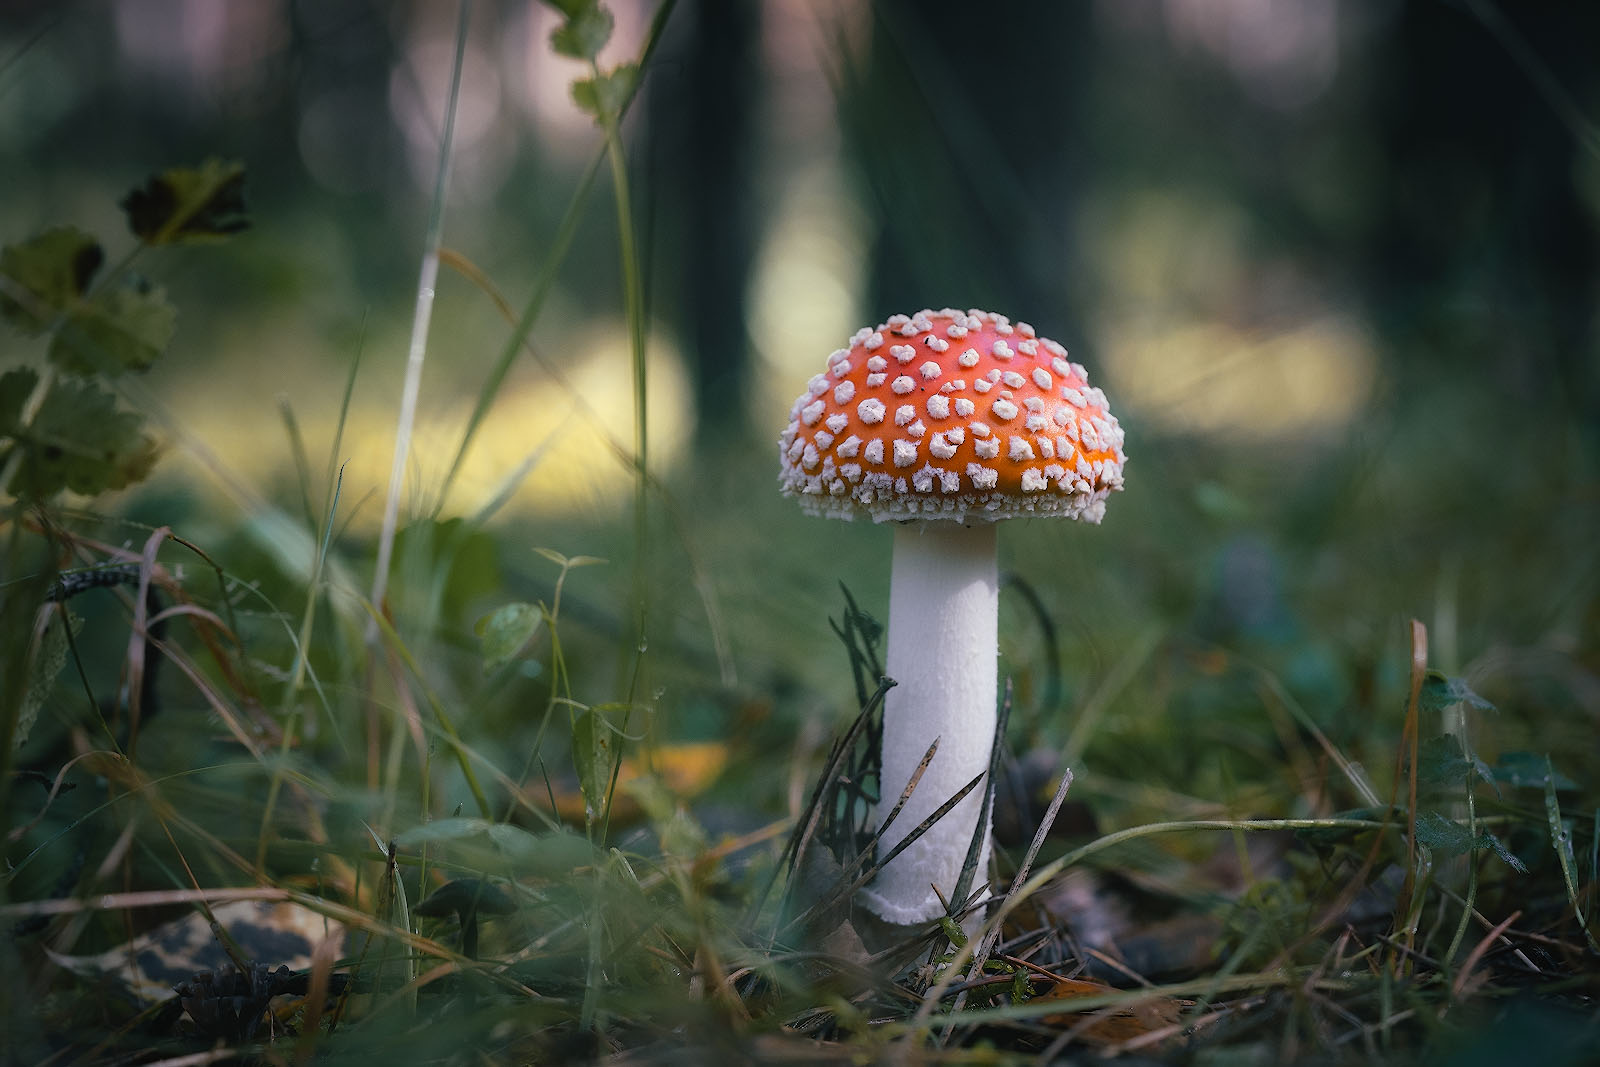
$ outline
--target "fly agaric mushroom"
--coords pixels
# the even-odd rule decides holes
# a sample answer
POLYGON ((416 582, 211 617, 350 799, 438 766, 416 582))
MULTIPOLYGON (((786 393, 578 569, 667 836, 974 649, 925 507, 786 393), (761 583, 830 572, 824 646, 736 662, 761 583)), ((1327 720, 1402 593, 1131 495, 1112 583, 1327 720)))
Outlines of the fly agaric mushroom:
MULTIPOLYGON (((1062 346, 999 314, 948 309, 897 316, 855 333, 797 400, 781 439, 781 490, 815 516, 895 522, 886 671, 897 683, 884 702, 879 812, 894 806, 935 737, 941 746, 880 847, 886 853, 970 780, 988 770, 996 722, 998 594, 995 521, 1021 516, 1058 517, 1100 522, 1109 493, 1123 487, 1123 432, 1102 394, 1062 346)), ((909 924, 937 918, 958 881, 982 808, 981 788, 970 794, 883 869, 863 893, 864 904, 890 923, 909 924)), ((990 853, 988 826, 983 826, 977 884, 983 886, 990 853)))

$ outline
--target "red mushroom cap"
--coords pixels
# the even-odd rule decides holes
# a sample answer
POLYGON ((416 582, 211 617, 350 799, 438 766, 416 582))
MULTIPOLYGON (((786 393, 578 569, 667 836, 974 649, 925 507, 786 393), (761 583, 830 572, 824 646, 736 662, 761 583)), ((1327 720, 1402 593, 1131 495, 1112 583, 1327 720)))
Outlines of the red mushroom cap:
POLYGON ((1058 343, 1037 336, 1031 326, 986 311, 947 309, 892 316, 878 328, 858 331, 796 401, 781 440, 781 489, 813 514, 849 519, 860 513, 877 521, 915 519, 994 520, 1020 515, 1054 515, 1100 522, 1109 492, 1122 489, 1123 432, 1101 392, 1058 343))

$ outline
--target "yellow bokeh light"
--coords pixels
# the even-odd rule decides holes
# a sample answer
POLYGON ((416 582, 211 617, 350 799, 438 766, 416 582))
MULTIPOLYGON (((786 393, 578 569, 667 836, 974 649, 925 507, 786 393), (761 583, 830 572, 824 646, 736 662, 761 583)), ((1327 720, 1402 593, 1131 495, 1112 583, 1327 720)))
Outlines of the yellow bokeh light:
POLYGON ((1376 359, 1369 334, 1354 319, 1329 315, 1276 333, 1249 332, 1221 322, 1193 322, 1159 330, 1121 322, 1107 327, 1101 339, 1110 391, 1115 403, 1160 426, 1179 431, 1250 437, 1282 437, 1336 428, 1351 420, 1368 401, 1376 373, 1376 359))
MULTIPOLYGON (((626 330, 620 322, 604 321, 578 328, 561 352, 548 353, 565 381, 565 387, 527 360, 505 383, 475 437, 446 503, 445 514, 476 514, 504 494, 507 512, 550 515, 620 510, 632 491, 633 406, 632 373, 626 330)), ((210 455, 200 466, 253 492, 293 474, 288 437, 274 404, 254 404, 246 409, 218 403, 215 396, 198 388, 179 398, 173 412, 181 433, 174 459, 203 447, 210 455)), ((341 512, 347 517, 363 501, 352 522, 357 530, 376 528, 393 455, 398 405, 366 394, 359 387, 346 418, 339 460, 344 463, 341 512)), ((470 415, 474 397, 457 393, 445 402, 431 401, 425 388, 409 451, 403 517, 431 509, 470 415)), ((677 352, 663 336, 651 335, 648 350, 648 419, 651 469, 664 470, 676 460, 691 433, 689 387, 677 352)), ((295 407, 314 471, 319 473, 335 431, 337 412, 324 405, 295 407)))

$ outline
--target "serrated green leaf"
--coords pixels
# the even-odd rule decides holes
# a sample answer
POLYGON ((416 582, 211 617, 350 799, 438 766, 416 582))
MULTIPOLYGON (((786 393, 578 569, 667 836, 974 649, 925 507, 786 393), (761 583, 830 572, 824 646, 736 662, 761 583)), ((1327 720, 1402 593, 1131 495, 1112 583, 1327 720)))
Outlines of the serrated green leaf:
POLYGON ((86 292, 104 257, 101 247, 93 237, 73 227, 62 227, 49 230, 26 242, 0 249, 0 315, 28 335, 38 335, 50 327, 60 315, 77 303, 86 292))
POLYGON ((173 168, 152 176, 141 186, 129 192, 121 202, 131 231, 148 245, 217 241, 248 228, 249 222, 243 196, 245 172, 243 164, 212 159, 195 168, 173 168))
POLYGON ((1440 813, 1431 811, 1418 814, 1415 825, 1418 842, 1443 856, 1453 856, 1462 854, 1473 849, 1473 838, 1467 828, 1440 813))
POLYGON ((17 368, 0 375, 0 436, 12 436, 19 430, 23 411, 38 382, 38 374, 30 368, 17 368))
POLYGON ((595 78, 576 80, 571 87, 574 101, 580 109, 599 120, 610 121, 617 119, 631 96, 638 77, 638 68, 631 64, 623 64, 595 78))
POLYGON ((1419 699, 1419 708, 1425 713, 1437 713, 1456 703, 1464 702, 1480 710, 1494 710, 1494 705, 1476 693, 1464 679, 1457 677, 1449 677, 1438 671, 1431 670, 1426 673, 1419 699))
POLYGON ((1468 772, 1474 766, 1462 755, 1458 739, 1452 735, 1441 735, 1424 740, 1419 747, 1417 763, 1417 780, 1419 785, 1460 785, 1464 783, 1468 772))
POLYGON ((115 397, 91 382, 58 379, 47 394, 31 424, 15 435, 23 456, 7 490, 17 497, 45 499, 65 488, 87 495, 131 485, 147 476, 157 456, 154 442, 141 432, 142 418, 135 413, 117 409, 115 397))
POLYGON ((609 40, 614 27, 614 21, 610 12, 596 3, 581 6, 568 14, 566 22, 551 33, 551 45, 556 54, 587 61, 593 61, 609 40))
POLYGON ((1427 811, 1419 814, 1416 821, 1417 841, 1442 857, 1450 857, 1464 854, 1475 849, 1489 850, 1519 873, 1526 873, 1527 867, 1492 834, 1483 831, 1474 836, 1467 827, 1437 812, 1427 811))
POLYGON ((1478 757, 1464 753, 1462 740, 1452 735, 1441 735, 1422 742, 1418 756, 1417 779, 1419 786, 1455 788, 1465 786, 1470 772, 1487 782, 1498 792, 1498 787, 1491 769, 1478 757))
POLYGON ((477 622, 476 629, 485 672, 493 671, 516 658, 541 629, 544 620, 542 611, 537 605, 520 602, 503 605, 477 622))
POLYGON ((146 371, 166 348, 174 331, 176 313, 159 288, 137 283, 106 288, 89 300, 77 302, 51 341, 48 356, 66 371, 78 374, 113 377, 127 371, 146 371))

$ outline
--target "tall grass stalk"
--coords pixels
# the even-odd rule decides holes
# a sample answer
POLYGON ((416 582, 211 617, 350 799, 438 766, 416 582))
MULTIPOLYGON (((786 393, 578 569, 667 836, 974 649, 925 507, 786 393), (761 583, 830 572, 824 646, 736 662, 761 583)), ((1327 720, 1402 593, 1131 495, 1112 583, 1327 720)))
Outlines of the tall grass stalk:
MULTIPOLYGON (((610 155, 610 138, 590 160, 563 214, 544 264, 535 281, 533 290, 489 375, 482 386, 456 451, 442 482, 433 511, 435 517, 441 512, 449 490, 464 463, 465 456, 515 359, 522 350, 553 286, 560 267, 569 253, 603 163, 610 155)), ((657 47, 666 19, 675 0, 668 0, 658 11, 650 26, 638 59, 638 67, 643 71, 657 47)), ((637 96, 637 80, 619 105, 618 121, 627 114, 637 96)))
MULTIPOLYGON (((439 248, 442 237, 444 202, 450 174, 454 131, 472 0, 462 0, 459 10, 456 43, 449 94, 445 111, 439 158, 423 252, 396 439, 375 566, 371 602, 381 613, 397 526, 400 495, 415 419, 439 264, 439 248)), ((369 646, 375 646, 379 632, 375 622, 369 622, 365 638, 369 646)))
MULTIPOLYGON (((634 545, 630 599, 630 622, 622 652, 634 658, 625 699, 632 703, 639 665, 645 649, 647 612, 645 582, 648 541, 648 462, 647 423, 648 378, 642 278, 633 219, 626 156, 620 130, 620 114, 601 108, 600 117, 612 179, 619 235, 619 252, 632 372, 634 429, 634 545)), ((598 65, 591 60, 591 71, 597 83, 603 78, 598 65)))

